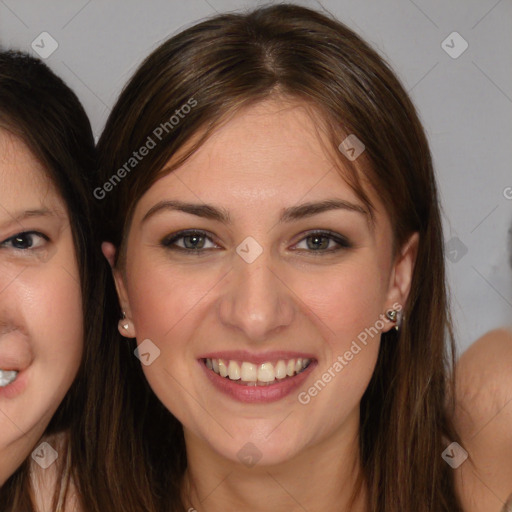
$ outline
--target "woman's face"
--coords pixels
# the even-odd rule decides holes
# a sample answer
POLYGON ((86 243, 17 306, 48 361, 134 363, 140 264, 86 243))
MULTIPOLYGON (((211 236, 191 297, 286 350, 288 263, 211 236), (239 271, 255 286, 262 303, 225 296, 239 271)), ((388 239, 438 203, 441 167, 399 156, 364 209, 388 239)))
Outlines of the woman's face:
MULTIPOLYGON (((80 282, 71 230, 65 205, 39 163, 21 140, 0 129, 0 382, 0 485, 26 457, 42 434, 74 379, 80 362, 82 350, 82 311, 80 282)), ((53 453, 37 452, 44 465, 51 461, 53 453)))
POLYGON ((122 305, 128 317, 125 335, 137 337, 139 356, 150 385, 163 404, 182 422, 189 448, 194 444, 235 461, 273 464, 292 459, 296 454, 331 439, 353 441, 359 426, 359 403, 372 375, 379 350, 380 333, 394 327, 385 317, 386 311, 405 302, 413 261, 413 244, 393 258, 391 224, 375 194, 370 195, 377 209, 373 221, 366 207, 334 167, 310 117, 302 107, 269 100, 242 111, 225 124, 180 168, 157 181, 137 203, 128 235, 124 270, 115 272, 122 305))

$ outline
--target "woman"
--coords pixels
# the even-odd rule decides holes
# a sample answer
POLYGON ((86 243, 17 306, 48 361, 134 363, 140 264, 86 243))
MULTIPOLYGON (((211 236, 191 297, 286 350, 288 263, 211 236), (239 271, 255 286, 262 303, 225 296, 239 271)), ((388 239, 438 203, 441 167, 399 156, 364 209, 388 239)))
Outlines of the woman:
POLYGON ((124 90, 111 113, 99 143, 102 178, 93 192, 103 210, 103 251, 113 268, 121 306, 120 333, 128 338, 111 373, 111 385, 125 400, 125 408, 110 406, 115 432, 110 444, 113 453, 146 453, 147 478, 135 479, 123 467, 130 462, 107 455, 115 503, 124 501, 121 492, 138 484, 148 510, 255 510, 458 511, 460 506, 453 487, 453 471, 440 455, 455 436, 445 409, 452 340, 446 302, 442 232, 431 160, 426 138, 407 94, 381 58, 344 25, 315 11, 292 5, 277 5, 245 14, 220 15, 194 26, 165 42, 146 59, 124 90))
MULTIPOLYGON (((90 200, 90 182, 95 165, 93 136, 87 116, 74 93, 41 62, 23 53, 8 51, 0 53, 0 421, 0 508, 2 512, 44 510, 75 510, 79 503, 88 506, 95 495, 88 496, 88 458, 95 439, 94 429, 85 424, 81 412, 90 408, 93 398, 87 398, 85 363, 95 360, 101 333, 101 313, 104 288, 109 289, 101 254, 95 247, 90 200), (80 499, 76 489, 84 489, 80 499), (84 438, 91 443, 84 447, 84 438)), ((89 375, 90 382, 98 377, 89 375)))

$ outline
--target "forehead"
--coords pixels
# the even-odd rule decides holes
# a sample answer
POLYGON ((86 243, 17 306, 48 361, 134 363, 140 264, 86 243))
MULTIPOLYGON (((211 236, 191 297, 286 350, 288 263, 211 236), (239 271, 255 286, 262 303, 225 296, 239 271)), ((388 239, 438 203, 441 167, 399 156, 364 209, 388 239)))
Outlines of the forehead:
MULTIPOLYGON (((349 171, 344 167, 342 155, 334 155, 331 142, 311 108, 301 103, 272 99, 241 109, 222 123, 198 150, 177 169, 169 173, 162 172, 163 177, 155 183, 148 193, 154 199, 160 195, 177 194, 196 195, 202 199, 212 198, 222 190, 225 198, 230 194, 247 201, 261 199, 280 198, 295 202, 305 195, 304 200, 314 200, 328 193, 341 193, 347 199, 356 200, 357 195, 346 181, 349 171)), ((199 137, 197 133, 165 166, 170 167, 199 137)))
POLYGON ((194 164, 200 163, 202 170, 215 165, 222 169, 229 170, 239 169, 240 176, 246 174, 289 177, 305 171, 310 175, 319 173, 327 165, 331 166, 323 138, 305 106, 271 100, 247 107, 239 111, 220 126, 205 143, 202 151, 197 153, 194 164), (276 173, 277 168, 280 172, 276 173))
POLYGON ((18 137, 4 129, 0 129, 0 202, 4 210, 9 211, 26 203, 30 203, 34 205, 44 205, 60 203, 60 197, 42 164, 38 161, 24 142, 18 137))

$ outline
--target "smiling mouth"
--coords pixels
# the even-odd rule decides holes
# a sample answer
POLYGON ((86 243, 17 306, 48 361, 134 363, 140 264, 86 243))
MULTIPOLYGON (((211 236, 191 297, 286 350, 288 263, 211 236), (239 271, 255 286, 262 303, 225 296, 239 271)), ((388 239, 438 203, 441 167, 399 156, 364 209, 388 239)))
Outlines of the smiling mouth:
POLYGON ((273 362, 268 362, 257 364, 245 361, 206 358, 202 360, 207 368, 221 377, 225 378, 241 385, 250 386, 267 386, 290 379, 304 371, 311 364, 312 359, 295 358, 273 362))
POLYGON ((0 370, 0 387, 5 387, 13 382, 17 378, 18 372, 19 371, 11 370, 0 370))

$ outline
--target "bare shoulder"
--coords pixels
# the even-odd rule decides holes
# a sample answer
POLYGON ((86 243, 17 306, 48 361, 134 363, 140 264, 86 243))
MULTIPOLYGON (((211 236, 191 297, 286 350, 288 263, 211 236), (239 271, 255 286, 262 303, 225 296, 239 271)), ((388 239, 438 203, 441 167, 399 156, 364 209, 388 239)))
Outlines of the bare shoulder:
POLYGON ((468 452, 470 458, 457 469, 457 483, 467 512, 500 512, 512 492, 512 331, 507 329, 497 329, 486 334, 476 341, 459 359, 456 369, 456 404, 455 425, 460 435, 464 449, 468 452))
POLYGON ((476 341, 463 353, 458 362, 458 372, 468 385, 474 375, 484 376, 492 380, 495 376, 500 378, 509 377, 512 383, 512 375, 509 374, 512 367, 512 328, 501 328, 488 332, 476 341))
MULTIPOLYGON (((35 460, 31 466, 31 481, 34 494, 34 499, 37 512, 45 512, 49 510, 54 510, 53 506, 56 493, 57 485, 62 483, 65 491, 64 483, 61 479, 62 471, 66 474, 68 461, 67 458, 66 444, 67 439, 66 434, 62 433, 49 437, 42 440, 39 446, 40 453, 43 464, 39 464, 35 460)), ((58 502, 57 509, 60 512, 82 512, 76 491, 72 481, 70 481, 64 498, 64 493, 56 498, 58 502)), ((34 454, 38 455, 37 450, 34 454)))

